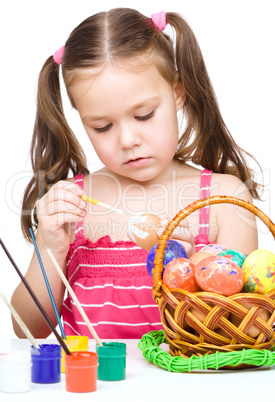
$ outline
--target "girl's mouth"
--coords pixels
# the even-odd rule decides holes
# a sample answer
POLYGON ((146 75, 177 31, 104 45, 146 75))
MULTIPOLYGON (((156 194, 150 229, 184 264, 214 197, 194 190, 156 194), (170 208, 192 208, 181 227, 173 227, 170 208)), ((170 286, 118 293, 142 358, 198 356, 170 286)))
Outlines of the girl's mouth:
POLYGON ((129 167, 141 167, 147 164, 150 158, 146 157, 142 157, 140 158, 132 159, 126 162, 125 164, 129 167))

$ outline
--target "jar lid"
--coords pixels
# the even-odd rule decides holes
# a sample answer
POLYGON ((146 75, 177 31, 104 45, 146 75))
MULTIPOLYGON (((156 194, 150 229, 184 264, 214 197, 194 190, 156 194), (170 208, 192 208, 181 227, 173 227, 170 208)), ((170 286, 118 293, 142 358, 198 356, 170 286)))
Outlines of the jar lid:
POLYGON ((34 347, 35 346, 31 346, 31 353, 32 357, 46 357, 44 358, 53 357, 60 357, 61 355, 61 346, 57 344, 41 344, 43 345, 39 345, 39 349, 34 347))
POLYGON ((64 341, 69 348, 75 348, 75 350, 78 350, 77 347, 82 348, 80 350, 87 347, 88 349, 88 343, 89 339, 88 336, 67 336, 65 340, 64 338, 64 341))
POLYGON ((67 340, 89 340, 89 337, 87 336, 82 336, 72 335, 68 335, 70 336, 66 336, 66 339, 62 338, 63 339, 66 341, 67 340))
POLYGON ((13 352, 1 353, 0 354, 0 364, 9 362, 14 363, 24 362, 29 363, 31 360, 31 356, 30 352, 24 351, 11 351, 13 352))
POLYGON ((99 345, 96 346, 96 350, 98 354, 98 356, 105 357, 119 357, 126 356, 126 345, 125 343, 117 342, 103 342, 103 346, 99 346, 99 345))
POLYGON ((88 351, 74 351, 76 352, 71 352, 71 355, 65 355, 65 363, 70 365, 71 366, 82 366, 80 367, 88 366, 92 366, 97 365, 97 359, 98 357, 96 353, 88 351))

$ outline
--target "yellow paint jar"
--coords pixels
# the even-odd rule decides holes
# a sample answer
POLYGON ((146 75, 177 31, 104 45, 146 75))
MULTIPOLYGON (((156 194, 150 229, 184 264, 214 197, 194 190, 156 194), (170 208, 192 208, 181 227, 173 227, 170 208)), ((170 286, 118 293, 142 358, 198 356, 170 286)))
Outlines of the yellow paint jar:
MULTIPOLYGON (((89 339, 88 336, 67 336, 64 340, 70 351, 70 352, 77 351, 88 351, 88 343, 89 339)), ((61 367, 61 373, 65 373, 65 354, 62 348, 61 367)))

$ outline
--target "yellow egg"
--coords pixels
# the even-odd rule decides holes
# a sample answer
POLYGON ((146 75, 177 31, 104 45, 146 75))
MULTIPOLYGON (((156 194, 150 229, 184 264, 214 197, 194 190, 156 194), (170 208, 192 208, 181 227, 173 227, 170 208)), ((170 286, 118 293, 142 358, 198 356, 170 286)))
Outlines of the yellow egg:
POLYGON ((159 238, 157 233, 160 226, 160 222, 161 218, 155 215, 151 214, 144 214, 140 215, 136 215, 131 217, 128 223, 128 237, 135 243, 140 247, 148 251, 152 249, 152 247, 158 242, 159 238))
POLYGON ((275 256, 272 252, 263 249, 259 249, 254 251, 248 255, 243 264, 242 269, 244 273, 244 287, 247 292, 264 294, 271 290, 275 288, 275 256))

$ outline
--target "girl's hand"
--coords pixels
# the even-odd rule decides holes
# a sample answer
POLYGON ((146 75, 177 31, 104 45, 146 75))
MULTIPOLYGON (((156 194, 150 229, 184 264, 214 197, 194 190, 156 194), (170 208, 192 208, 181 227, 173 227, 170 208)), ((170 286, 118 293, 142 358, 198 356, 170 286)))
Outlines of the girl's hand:
MULTIPOLYGON (((170 237, 170 239, 176 240, 177 241, 183 245, 186 251, 188 259, 193 254, 195 253, 195 248, 194 237, 190 230, 189 229, 189 223, 187 219, 183 219, 174 230, 170 237)), ((161 226, 158 232, 159 237, 165 229, 168 224, 173 218, 174 217, 168 218, 161 219, 160 224, 161 226)))
POLYGON ((87 213, 85 209, 86 205, 85 201, 81 199, 83 192, 77 184, 66 181, 60 181, 52 186, 50 190, 36 204, 38 223, 38 230, 37 234, 43 239, 44 246, 49 248, 54 252, 59 253, 63 253, 67 252, 73 237, 75 229, 78 223, 83 221, 87 213))

